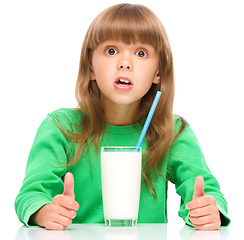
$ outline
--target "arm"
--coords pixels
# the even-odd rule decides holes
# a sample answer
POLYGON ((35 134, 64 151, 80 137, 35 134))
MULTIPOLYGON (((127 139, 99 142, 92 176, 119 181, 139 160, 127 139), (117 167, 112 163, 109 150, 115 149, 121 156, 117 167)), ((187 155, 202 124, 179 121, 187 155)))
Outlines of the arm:
POLYGON ((36 219, 42 219, 39 225, 43 225, 43 216, 42 212, 47 210, 47 206, 51 204, 55 196, 62 194, 64 187, 63 178, 67 170, 65 167, 58 167, 67 162, 67 156, 69 152, 70 144, 69 140, 63 136, 53 121, 51 116, 49 115, 41 124, 38 130, 31 150, 29 155, 28 164, 27 162, 25 177, 22 186, 18 195, 16 198, 15 205, 16 212, 21 222, 29 226, 32 224, 36 224, 36 219), (40 208, 40 212, 36 212, 39 210, 40 208))
POLYGON ((189 210, 190 220, 194 227, 199 230, 217 230, 221 226, 221 222, 220 213, 217 206, 215 199, 211 196, 210 195, 206 195, 204 191, 204 180, 202 176, 198 176, 196 179, 195 183, 195 187, 193 195, 193 200, 190 202, 186 204, 186 208, 189 210))
POLYGON ((72 173, 67 173, 65 176, 64 185, 64 189, 63 193, 54 197, 51 204, 47 204, 40 208, 37 212, 33 214, 30 218, 29 225, 38 225, 45 228, 49 230, 65 230, 67 226, 72 223, 72 219, 76 217, 76 212, 79 208, 79 204, 75 201, 74 188, 74 179, 72 173))
POLYGON ((191 201, 193 196, 194 190, 194 185, 196 177, 200 175, 204 178, 204 183, 205 185, 204 190, 206 195, 211 196, 215 199, 218 209, 221 215, 221 225, 227 225, 231 222, 227 216, 227 204, 222 193, 221 193, 219 185, 217 181, 210 171, 206 163, 198 142, 193 132, 187 123, 187 125, 183 131, 174 143, 170 149, 168 155, 168 178, 171 182, 175 184, 177 194, 181 196, 181 205, 178 214, 185 220, 186 224, 193 226, 190 220, 189 210, 186 208, 186 204, 191 201))

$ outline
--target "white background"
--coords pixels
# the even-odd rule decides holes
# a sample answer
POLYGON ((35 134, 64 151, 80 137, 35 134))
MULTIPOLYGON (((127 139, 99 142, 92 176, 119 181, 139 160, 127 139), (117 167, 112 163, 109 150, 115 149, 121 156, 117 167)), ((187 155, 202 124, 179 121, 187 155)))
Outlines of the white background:
MULTIPOLYGON (((100 1, 44 0, 40 1, 30 0, 13 1, 9 0, 0 0, 0 61, 1 147, 1 206, 1 226, 11 223, 12 240, 20 225, 14 211, 14 200, 21 186, 29 152, 38 127, 49 112, 64 107, 77 107, 74 92, 79 62, 80 51, 84 35, 89 25, 96 15, 107 7, 123 1, 100 1)), ((244 75, 243 71, 244 41, 244 25, 243 2, 234 0, 228 1, 207 0, 203 1, 143 0, 128 2, 133 3, 140 3, 149 7, 157 14, 163 23, 168 33, 174 57, 176 84, 176 93, 174 109, 174 113, 182 116, 189 122, 199 141, 205 156, 208 165, 220 184, 229 205, 229 215, 232 220, 232 224, 236 224, 243 218, 242 183, 244 155, 243 150, 243 105, 244 101, 243 92, 244 75)), ((174 187, 170 184, 168 205, 169 215, 169 221, 182 221, 177 215, 180 198, 175 194, 174 187)))

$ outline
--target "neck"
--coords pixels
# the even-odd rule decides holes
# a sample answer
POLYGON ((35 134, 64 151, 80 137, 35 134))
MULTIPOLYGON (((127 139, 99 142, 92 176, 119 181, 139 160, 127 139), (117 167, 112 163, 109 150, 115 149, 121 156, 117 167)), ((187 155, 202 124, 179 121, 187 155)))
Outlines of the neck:
POLYGON ((136 103, 138 104, 128 105, 120 104, 122 105, 115 104, 107 105, 104 107, 106 123, 112 125, 119 126, 123 126, 130 125, 134 123, 133 120, 136 113, 139 107, 140 102, 136 103))

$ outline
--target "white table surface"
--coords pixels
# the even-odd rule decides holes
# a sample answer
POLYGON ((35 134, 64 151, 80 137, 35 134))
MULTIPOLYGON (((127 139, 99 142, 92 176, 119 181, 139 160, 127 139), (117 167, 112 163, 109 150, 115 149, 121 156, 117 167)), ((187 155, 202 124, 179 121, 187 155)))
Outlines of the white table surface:
POLYGON ((42 228, 28 228, 24 226, 20 226, 15 236, 15 240, 56 240, 54 239, 63 240, 131 240, 176 240, 178 239, 183 240, 201 240, 205 239, 210 240, 218 240, 222 239, 226 240, 233 239, 244 239, 241 231, 238 232, 235 228, 231 227, 222 229, 215 231, 198 231, 188 226, 184 226, 184 224, 178 225, 175 226, 172 222, 171 224, 139 224, 135 227, 120 228, 116 227, 105 227, 104 224, 73 224, 68 227, 65 231, 49 231, 42 228))

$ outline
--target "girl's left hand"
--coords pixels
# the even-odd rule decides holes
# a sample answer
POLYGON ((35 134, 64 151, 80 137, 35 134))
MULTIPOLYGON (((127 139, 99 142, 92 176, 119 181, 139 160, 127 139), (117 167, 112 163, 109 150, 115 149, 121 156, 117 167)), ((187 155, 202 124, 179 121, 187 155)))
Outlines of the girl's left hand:
POLYGON ((221 226, 221 222, 220 215, 215 199, 211 196, 205 195, 204 190, 204 180, 202 176, 198 176, 196 179, 195 184, 195 189, 193 195, 193 199, 190 203, 189 201, 186 205, 186 208, 189 209, 190 219, 191 222, 196 229, 201 230, 217 230, 221 226))

